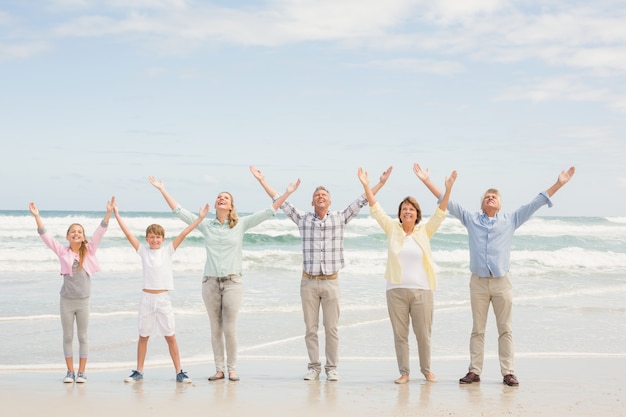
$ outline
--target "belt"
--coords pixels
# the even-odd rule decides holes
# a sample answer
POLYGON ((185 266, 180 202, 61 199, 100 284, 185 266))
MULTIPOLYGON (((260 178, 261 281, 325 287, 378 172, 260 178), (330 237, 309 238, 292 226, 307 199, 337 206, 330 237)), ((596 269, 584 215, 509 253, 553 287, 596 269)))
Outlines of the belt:
POLYGON ((203 283, 207 282, 210 279, 214 279, 220 282, 224 282, 225 281, 233 278, 237 278, 241 277, 241 274, 229 274, 229 275, 221 277, 211 276, 204 276, 203 279, 203 283))
POLYGON ((339 273, 336 273, 328 275, 322 275, 324 274, 318 275, 313 275, 306 273, 308 272, 303 271, 302 273, 304 277, 311 279, 326 280, 332 280, 337 278, 338 274, 339 273))

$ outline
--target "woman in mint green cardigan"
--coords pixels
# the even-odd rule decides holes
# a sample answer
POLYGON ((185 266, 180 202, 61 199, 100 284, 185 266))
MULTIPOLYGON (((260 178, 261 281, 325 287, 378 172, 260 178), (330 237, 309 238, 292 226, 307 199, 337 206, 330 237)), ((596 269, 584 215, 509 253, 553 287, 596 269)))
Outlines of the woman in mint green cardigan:
MULTIPOLYGON (((299 187, 300 179, 294 184, 289 184, 285 193, 268 208, 246 216, 239 217, 236 211, 233 196, 227 192, 219 192, 215 204, 216 218, 205 218, 196 228, 205 238, 206 259, 203 278, 202 297, 210 320, 212 349, 216 368, 216 373, 208 379, 214 381, 224 379, 227 373, 230 381, 240 381, 236 371, 237 351, 236 324, 242 298, 242 256, 244 235, 247 230, 274 216, 278 208, 299 187), (225 364, 225 350, 227 360, 225 364)), ((173 213, 187 224, 193 223, 198 216, 183 208, 170 196, 162 182, 150 177, 151 184, 160 191, 173 213)))

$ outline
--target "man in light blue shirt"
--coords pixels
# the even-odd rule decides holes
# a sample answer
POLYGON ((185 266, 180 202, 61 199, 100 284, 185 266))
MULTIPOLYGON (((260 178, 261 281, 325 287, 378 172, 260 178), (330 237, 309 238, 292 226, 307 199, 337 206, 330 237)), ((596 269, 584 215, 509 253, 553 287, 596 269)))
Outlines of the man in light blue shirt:
MULTIPOLYGON (((490 302, 493 306, 499 335, 498 342, 499 361, 504 384, 516 387, 519 383, 514 373, 514 354, 512 334, 512 288, 509 276, 511 244, 515 230, 528 220, 541 207, 546 204, 551 208, 552 204, 550 197, 572 178, 576 169, 573 166, 566 171, 562 171, 554 184, 545 191, 540 193, 529 203, 522 206, 512 213, 500 213, 501 205, 500 193, 497 189, 488 189, 482 197, 481 212, 469 212, 454 201, 449 201, 448 212, 461 221, 468 231, 471 279, 470 291, 473 325, 470 341, 470 362, 468 373, 458 381, 462 384, 479 383, 484 361, 484 336, 490 302)), ((428 170, 422 170, 418 164, 414 164, 414 172, 439 200, 444 193, 430 181, 428 170)))

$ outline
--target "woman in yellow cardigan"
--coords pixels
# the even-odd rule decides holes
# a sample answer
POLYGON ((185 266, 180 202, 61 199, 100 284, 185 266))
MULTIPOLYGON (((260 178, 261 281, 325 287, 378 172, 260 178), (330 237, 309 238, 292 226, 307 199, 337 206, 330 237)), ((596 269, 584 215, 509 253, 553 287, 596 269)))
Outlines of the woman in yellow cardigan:
POLYGON ((395 348, 400 375, 394 382, 398 384, 403 384, 409 381, 410 367, 408 338, 410 321, 416 337, 418 346, 420 369, 427 381, 437 381, 430 368, 431 334, 434 307, 433 294, 437 284, 430 245, 430 240, 444 220, 450 193, 457 176, 456 170, 445 180, 445 193, 435 212, 423 226, 419 224, 422 218, 420 207, 414 197, 407 197, 400 202, 398 210, 398 220, 393 219, 383 211, 369 185, 369 174, 359 167, 358 177, 363 186, 369 203, 371 215, 380 225, 388 238, 388 258, 384 277, 387 281, 386 297, 389 315, 394 335, 395 348))

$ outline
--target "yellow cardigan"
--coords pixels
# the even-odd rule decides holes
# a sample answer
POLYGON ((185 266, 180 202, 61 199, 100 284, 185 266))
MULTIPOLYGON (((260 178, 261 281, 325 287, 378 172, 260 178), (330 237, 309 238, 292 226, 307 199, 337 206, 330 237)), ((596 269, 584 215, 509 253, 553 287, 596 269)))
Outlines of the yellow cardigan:
MULTIPOLYGON (((384 278, 391 283, 396 284, 401 283, 401 267, 398 259, 398 255, 403 246, 405 238, 405 233, 400 222, 393 219, 383 211, 378 201, 375 205, 370 207, 370 212, 372 216, 379 224, 388 238, 388 258, 384 278)), ((423 252, 423 260, 429 283, 430 289, 434 291, 437 287, 437 283, 430 244, 430 240, 436 232, 447 215, 438 206, 435 212, 430 218, 426 224, 417 224, 413 232, 412 236, 423 252)))

